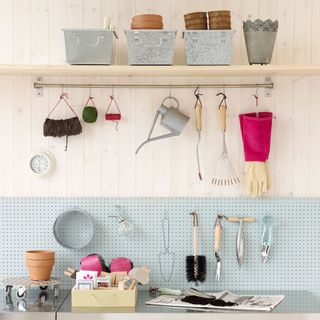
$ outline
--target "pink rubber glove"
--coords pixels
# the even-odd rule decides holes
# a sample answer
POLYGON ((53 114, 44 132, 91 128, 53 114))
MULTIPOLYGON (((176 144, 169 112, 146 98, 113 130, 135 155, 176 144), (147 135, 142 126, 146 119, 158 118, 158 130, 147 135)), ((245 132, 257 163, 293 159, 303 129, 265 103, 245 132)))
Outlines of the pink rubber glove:
POLYGON ((271 137, 272 121, 273 116, 271 112, 260 112, 258 117, 256 117, 256 112, 252 113, 240 114, 239 117, 241 130, 243 143, 245 159, 247 161, 253 161, 264 162, 268 159, 270 148, 271 137))

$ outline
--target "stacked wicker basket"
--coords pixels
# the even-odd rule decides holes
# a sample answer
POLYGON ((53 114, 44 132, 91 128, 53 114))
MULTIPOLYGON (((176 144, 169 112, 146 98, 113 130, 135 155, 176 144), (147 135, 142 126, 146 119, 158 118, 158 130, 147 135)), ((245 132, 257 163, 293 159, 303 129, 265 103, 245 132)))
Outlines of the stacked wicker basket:
POLYGON ((209 29, 212 30, 227 30, 231 29, 231 16, 230 11, 226 10, 222 10, 220 11, 214 11, 208 12, 209 24, 209 29))
POLYGON ((231 15, 230 11, 226 10, 221 10, 219 11, 212 11, 207 13, 205 12, 197 12, 191 13, 184 15, 185 22, 185 26, 186 30, 208 30, 206 29, 215 30, 231 30, 231 15))

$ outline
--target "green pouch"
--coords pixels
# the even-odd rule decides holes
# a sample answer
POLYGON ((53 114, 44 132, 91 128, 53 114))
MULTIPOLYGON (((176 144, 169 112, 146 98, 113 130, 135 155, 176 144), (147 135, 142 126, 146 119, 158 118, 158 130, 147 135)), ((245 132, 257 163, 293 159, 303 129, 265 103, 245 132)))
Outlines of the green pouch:
POLYGON ((83 110, 82 115, 84 122, 88 123, 92 123, 96 122, 98 114, 98 112, 93 100, 94 98, 91 96, 90 96, 87 101, 83 110), (93 102, 92 103, 92 106, 88 106, 89 101, 93 102))

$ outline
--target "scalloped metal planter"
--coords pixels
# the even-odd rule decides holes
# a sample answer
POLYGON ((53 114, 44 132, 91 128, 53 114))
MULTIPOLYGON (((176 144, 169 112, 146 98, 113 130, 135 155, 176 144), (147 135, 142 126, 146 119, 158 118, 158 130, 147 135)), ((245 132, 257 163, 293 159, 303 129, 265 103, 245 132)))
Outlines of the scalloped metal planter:
POLYGON ((274 21, 268 20, 264 21, 258 20, 252 21, 248 20, 245 22, 243 22, 243 28, 246 45, 247 52, 249 64, 260 64, 262 65, 271 63, 274 47, 275 42, 278 28, 278 21, 274 21))

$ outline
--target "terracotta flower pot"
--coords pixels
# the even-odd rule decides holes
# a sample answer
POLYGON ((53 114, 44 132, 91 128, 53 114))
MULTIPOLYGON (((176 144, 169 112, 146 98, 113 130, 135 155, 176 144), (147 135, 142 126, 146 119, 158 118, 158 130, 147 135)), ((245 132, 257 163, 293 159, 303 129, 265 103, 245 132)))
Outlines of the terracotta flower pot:
POLYGON ((29 272, 29 275, 32 280, 40 281, 43 280, 49 280, 51 276, 52 269, 55 262, 55 254, 53 251, 47 250, 30 250, 32 251, 27 251, 25 255, 26 260, 26 264, 28 268, 29 272))

